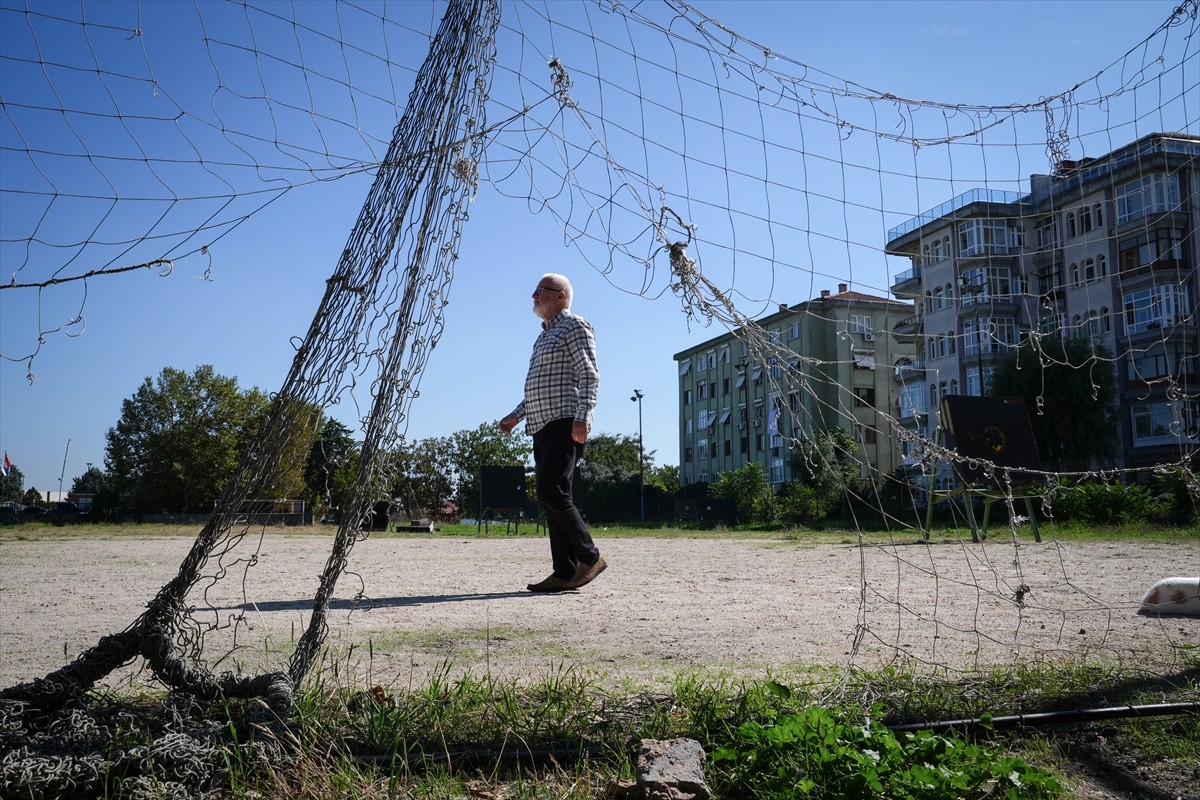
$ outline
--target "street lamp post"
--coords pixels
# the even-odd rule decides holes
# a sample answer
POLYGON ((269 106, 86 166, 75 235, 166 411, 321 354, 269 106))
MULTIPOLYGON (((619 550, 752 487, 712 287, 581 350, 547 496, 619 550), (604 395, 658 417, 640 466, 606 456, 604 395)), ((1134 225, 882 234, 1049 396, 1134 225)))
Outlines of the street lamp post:
POLYGON ((638 404, 639 436, 638 440, 639 448, 639 498, 640 518, 641 522, 645 523, 644 490, 644 454, 643 447, 642 404, 643 394, 640 389, 635 389, 633 395, 630 399, 638 404))

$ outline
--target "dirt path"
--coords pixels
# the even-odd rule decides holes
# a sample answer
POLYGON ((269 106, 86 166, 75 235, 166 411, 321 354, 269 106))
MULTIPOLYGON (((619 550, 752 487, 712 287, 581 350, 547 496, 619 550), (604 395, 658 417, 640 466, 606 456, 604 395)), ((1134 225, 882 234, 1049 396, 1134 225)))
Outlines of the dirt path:
MULTIPOLYGON (((1079 544, 946 543, 867 547, 729 538, 606 539, 597 531, 597 540, 611 566, 595 583, 578 592, 546 596, 529 594, 524 585, 549 573, 548 544, 540 537, 375 536, 357 545, 333 609, 328 640, 341 674, 385 685, 420 681, 448 660, 454 671, 537 678, 564 665, 583 667, 601 683, 653 686, 691 669, 752 676, 816 664, 872 666, 899 658, 959 667, 1069 654, 1105 654, 1142 664, 1173 642, 1200 643, 1200 618, 1151 619, 1135 613, 1142 593, 1158 578, 1200 568, 1200 543, 1167 544, 1097 543, 1079 544)), ((185 537, 71 536, 23 540, 6 533, 0 540, 0 687, 42 676, 134 620, 151 597, 175 574, 192 541, 185 537)), ((207 636, 206 657, 213 662, 237 646, 217 670, 283 668, 308 620, 315 587, 329 550, 329 536, 268 533, 254 567, 245 566, 260 542, 248 540, 223 558, 227 578, 192 595, 201 622, 226 623, 245 612, 241 624, 207 636)), ((128 681, 137 663, 107 682, 128 681)))

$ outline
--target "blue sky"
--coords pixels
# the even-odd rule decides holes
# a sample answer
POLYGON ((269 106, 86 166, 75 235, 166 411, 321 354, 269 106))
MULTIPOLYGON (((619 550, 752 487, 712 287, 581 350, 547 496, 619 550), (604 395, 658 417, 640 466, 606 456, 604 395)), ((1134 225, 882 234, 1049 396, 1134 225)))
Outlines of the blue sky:
MULTIPOLYGON (((118 420, 121 401, 167 366, 189 371, 201 363, 268 392, 279 387, 292 360, 291 340, 304 334, 365 197, 371 176, 362 173, 292 189, 221 238, 207 252, 180 259, 165 278, 141 271, 64 286, 0 292, 0 445, 25 474, 26 484, 44 492, 66 488, 90 464, 103 465, 105 431, 118 420), (59 328, 39 346, 37 332, 59 328), (68 324, 82 307, 86 323, 68 324)), ((565 272, 576 282, 576 312, 591 319, 597 330, 602 376, 594 432, 637 435, 638 418, 633 389, 643 390, 645 446, 659 464, 678 464, 677 379, 671 355, 725 331, 688 322, 660 276, 645 278, 621 263, 607 264, 599 247, 570 248, 561 226, 513 192, 497 161, 491 174, 502 191, 485 181, 469 212, 441 341, 432 354, 410 412, 409 438, 441 436, 500 418, 517 402, 537 321, 530 311, 530 292, 543 271, 565 272)), ((825 74, 909 99, 975 105, 1023 104, 1062 92, 1116 60, 1166 20, 1176 3, 1153 0, 1130 2, 784 2, 696 0, 694 7, 742 36, 825 74)), ((728 223, 744 257, 728 281, 740 290, 739 306, 754 316, 778 303, 800 303, 846 280, 862 291, 886 294, 890 273, 905 267, 885 260, 876 237, 842 232, 814 204, 794 227, 834 226, 830 238, 848 263, 822 256, 811 267, 794 258, 788 268, 760 269, 752 255, 791 245, 754 243, 756 237, 786 236, 748 220, 728 223)), ((986 180, 1010 190, 1047 166, 1013 148, 1015 169, 999 160, 953 161, 960 173, 902 207, 885 194, 884 178, 869 176, 889 214, 867 207, 878 231, 986 180)), ((115 129, 68 130, 46 117, 44 131, 23 122, 27 144, 67 148, 75 135, 90 149, 130 147, 115 129)), ((195 53, 180 44, 178 59, 149 55, 164 94, 183 99, 208 66, 189 61, 195 53)), ((96 213, 97 203, 67 196, 103 192, 103 187, 70 183, 87 170, 65 162, 49 178, 62 193, 53 211, 68 217, 96 213)), ((115 208, 104 224, 133 230, 176 212, 160 204, 133 202, 115 208)), ((142 5, 147 32, 195 31, 195 11, 174 18, 167 8, 189 9, 187 3, 142 5)), ((30 223, 45 207, 14 191, 0 195, 7 234, 30 223)), ((39 264, 23 267, 24 244, 7 242, 0 251, 2 282, 50 276, 39 264)), ((412 0, 389 6, 389 13, 422 32, 435 25, 441 5, 412 0)), ((375 131, 332 130, 350 152, 378 151, 391 132, 386 119, 375 131), (356 148, 354 136, 373 141, 356 148)), ((584 23, 597 12, 564 0, 524 8, 535 27, 534 10, 584 23)), ((354 113, 312 85, 297 90, 298 103, 314 98, 341 120, 354 113)), ((1108 150, 1173 121, 1152 118, 1133 131, 1113 131, 1108 150)), ((12 159, 0 163, 0 183, 7 189, 37 178, 14 169, 12 159)), ((23 30, 16 13, 0 17, 6 53, 23 30)), ((90 262, 85 254, 75 262, 57 252, 57 268, 76 275, 90 262)), ((88 4, 89 18, 126 11, 136 5, 88 4)), ((544 53, 531 50, 517 69, 544 72, 544 53)), ((166 167, 157 175, 129 175, 149 187, 175 181, 166 167)), ((568 66, 585 57, 576 43, 557 40, 568 66)), ((39 44, 52 49, 61 29, 49 24, 39 30, 39 44)), ((219 112, 244 121, 252 112, 229 99, 219 112)), ((225 78, 232 85, 241 58, 230 49, 225 78)), ((24 146, 7 124, 0 131, 7 149, 24 146)), ((77 17, 78 3, 36 6, 77 17)), ((827 179, 814 168, 806 180, 810 191, 827 179)), ((518 17, 506 4, 502 22, 516 26, 518 17)), ((893 130, 887 118, 869 121, 881 130, 893 130)), ((580 98, 588 99, 587 81, 577 78, 580 98)), ((103 255, 120 264, 115 244, 103 255)), ((419 66, 423 52, 402 58, 419 66)), ((280 117, 261 126, 296 122, 280 117)), ((196 183, 195 194, 217 190, 196 183)))

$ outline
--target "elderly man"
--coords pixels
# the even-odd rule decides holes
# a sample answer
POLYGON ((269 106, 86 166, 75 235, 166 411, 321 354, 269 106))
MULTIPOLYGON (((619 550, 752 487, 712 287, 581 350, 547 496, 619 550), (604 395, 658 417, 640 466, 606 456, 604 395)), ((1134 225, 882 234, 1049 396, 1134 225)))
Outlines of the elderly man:
POLYGON ((545 274, 532 294, 534 312, 542 321, 542 332, 535 341, 524 388, 524 398, 498 425, 508 435, 523 418, 532 437, 538 500, 546 515, 554 572, 542 581, 527 585, 532 592, 555 592, 576 589, 589 583, 607 567, 574 503, 572 486, 577 461, 582 457, 590 429, 599 383, 594 332, 590 322, 570 312, 574 292, 569 279, 559 274, 545 274))

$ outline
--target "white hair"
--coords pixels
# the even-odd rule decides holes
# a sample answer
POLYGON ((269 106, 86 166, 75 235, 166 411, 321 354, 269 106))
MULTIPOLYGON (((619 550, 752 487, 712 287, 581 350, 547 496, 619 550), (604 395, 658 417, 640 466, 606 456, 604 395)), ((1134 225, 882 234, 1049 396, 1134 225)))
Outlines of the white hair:
POLYGON ((561 291, 565 292, 565 308, 571 308, 573 297, 573 287, 569 279, 564 275, 552 273, 543 274, 541 281, 548 281, 561 291))

